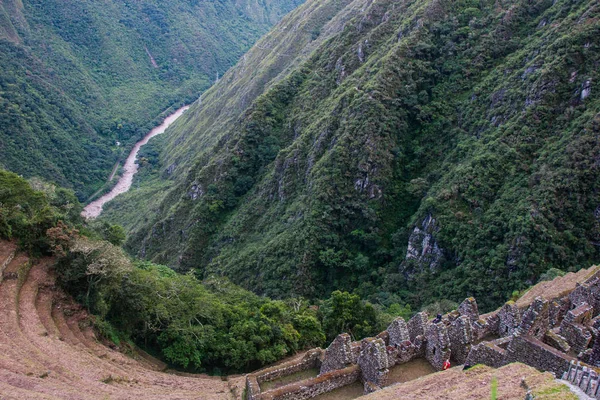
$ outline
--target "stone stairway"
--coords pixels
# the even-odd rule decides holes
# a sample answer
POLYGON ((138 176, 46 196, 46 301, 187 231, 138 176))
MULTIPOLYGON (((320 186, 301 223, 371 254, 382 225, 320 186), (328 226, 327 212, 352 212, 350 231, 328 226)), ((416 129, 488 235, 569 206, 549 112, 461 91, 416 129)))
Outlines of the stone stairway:
POLYGON ((562 379, 569 382, 575 386, 579 387, 584 393, 592 398, 600 399, 600 377, 597 371, 592 367, 584 365, 581 363, 572 361, 567 371, 563 374, 562 379))
POLYGON ((51 257, 33 261, 27 255, 18 253, 15 243, 0 241, 0 399, 92 399, 190 399, 223 400, 234 399, 230 383, 220 378, 203 375, 179 375, 162 372, 166 365, 138 349, 134 349, 134 359, 105 345, 96 338, 87 313, 56 286, 52 269, 54 261, 51 257))

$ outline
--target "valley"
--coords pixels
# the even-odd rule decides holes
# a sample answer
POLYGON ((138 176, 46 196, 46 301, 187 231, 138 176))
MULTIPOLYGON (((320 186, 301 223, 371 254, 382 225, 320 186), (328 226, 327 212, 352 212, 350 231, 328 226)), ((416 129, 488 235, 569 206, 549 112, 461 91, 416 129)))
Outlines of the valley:
MULTIPOLYGON (((165 118, 162 124, 152 129, 143 139, 136 143, 124 163, 122 173, 119 177, 118 181, 109 192, 94 200, 85 206, 82 215, 85 218, 97 218, 101 213, 104 204, 115 198, 115 197, 128 191, 132 184, 134 176, 138 169, 137 158, 141 147, 148 143, 149 140, 156 136, 165 132, 169 126, 177 120, 183 113, 189 109, 189 106, 184 106, 165 118)), ((116 170, 119 166, 115 166, 112 173, 109 181, 113 179, 116 170)))
POLYGON ((116 1, 0 0, 0 399, 79 399, 194 398, 222 400, 481 399, 571 400, 581 393, 600 399, 600 11, 597 0, 322 0, 116 1))

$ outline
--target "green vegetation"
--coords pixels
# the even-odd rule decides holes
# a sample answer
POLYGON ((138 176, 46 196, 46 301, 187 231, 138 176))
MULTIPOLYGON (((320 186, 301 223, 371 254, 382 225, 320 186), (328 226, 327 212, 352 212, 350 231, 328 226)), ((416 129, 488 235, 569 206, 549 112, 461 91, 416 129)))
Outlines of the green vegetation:
POLYGON ((107 221, 122 222, 128 233, 127 249, 144 257, 204 277, 224 275, 253 292, 279 298, 302 296, 312 299, 328 297, 334 290, 348 291, 383 307, 408 303, 414 310, 436 301, 461 302, 467 295, 476 297, 483 312, 494 308, 553 268, 565 271, 588 266, 600 259, 598 210, 600 177, 597 160, 600 153, 600 98, 596 86, 600 64, 598 10, 593 1, 447 1, 424 0, 405 2, 383 0, 361 9, 354 1, 346 8, 329 9, 331 22, 318 23, 310 1, 281 25, 300 18, 309 30, 298 33, 298 46, 287 44, 286 62, 270 53, 259 60, 264 43, 277 43, 281 30, 276 29, 198 103, 163 141, 151 171, 135 184, 140 188, 115 202, 106 215, 107 221), (235 104, 224 108, 222 125, 201 128, 216 104, 235 104), (277 69, 264 74, 264 62, 281 64, 277 69), (325 37, 310 43, 316 26, 325 37), (417 256, 406 259, 408 243, 417 256), (253 78, 269 83, 256 86, 253 78), (152 210, 141 216, 138 209, 152 210))
POLYGON ((58 258, 56 269, 59 283, 93 314, 96 330, 109 341, 126 349, 128 344, 135 343, 158 355, 175 367, 189 370, 222 373, 253 370, 305 349, 321 346, 343 331, 351 332, 356 339, 373 335, 385 329, 393 317, 378 308, 346 292, 334 292, 331 298, 315 306, 300 298, 276 300, 260 297, 233 284, 227 278, 212 276, 201 281, 192 273, 182 275, 165 266, 131 259, 118 245, 124 239, 121 227, 104 223, 87 224, 80 217, 81 206, 71 190, 57 188, 38 179, 28 182, 13 173, 0 170, 0 239, 18 240, 23 249, 35 255, 55 254, 58 258))
POLYGON ((50 0, 7 0, 0 5, 0 124, 0 166, 28 177, 37 176, 75 190, 80 200, 85 200, 104 185, 115 162, 124 158, 131 146, 174 108, 194 100, 221 74, 233 65, 240 56, 283 15, 298 5, 301 0, 267 1, 255 2, 226 0, 217 2, 144 0, 136 2, 99 2, 88 0, 69 2, 50 0))
POLYGON ((46 253, 51 250, 51 246, 46 236, 46 231, 56 226, 58 222, 64 219, 81 222, 79 215, 82 208, 71 190, 56 187, 52 185, 42 184, 39 180, 29 183, 15 174, 0 169, 0 239, 17 239, 21 247, 35 254, 46 253), (34 190, 33 185, 39 190, 34 190))

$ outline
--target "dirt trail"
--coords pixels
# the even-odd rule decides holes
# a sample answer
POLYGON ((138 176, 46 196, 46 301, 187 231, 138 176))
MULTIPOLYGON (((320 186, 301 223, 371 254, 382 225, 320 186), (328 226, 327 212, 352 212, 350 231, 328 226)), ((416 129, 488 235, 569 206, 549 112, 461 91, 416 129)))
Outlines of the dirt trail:
POLYGON ((113 199, 120 194, 127 192, 131 187, 134 176, 138 170, 137 158, 140 148, 146 144, 153 137, 161 134, 187 110, 190 106, 184 106, 166 118, 163 123, 150 131, 143 139, 136 143, 125 162, 122 175, 117 183, 110 192, 104 195, 87 205, 82 212, 82 216, 88 219, 93 219, 98 217, 101 213, 104 204, 113 199))

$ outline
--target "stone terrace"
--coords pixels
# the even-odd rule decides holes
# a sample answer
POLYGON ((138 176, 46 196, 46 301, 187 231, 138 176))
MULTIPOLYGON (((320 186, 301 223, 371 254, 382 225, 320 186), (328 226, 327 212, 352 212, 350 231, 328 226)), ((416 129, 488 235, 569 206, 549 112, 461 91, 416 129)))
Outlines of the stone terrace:
POLYGON ((52 268, 54 260, 46 259, 35 261, 22 254, 18 254, 14 243, 0 242, 0 399, 66 399, 71 400, 138 399, 189 399, 220 400, 236 398, 227 381, 203 375, 182 376, 161 372, 166 367, 163 363, 136 349, 135 359, 127 356, 106 346, 97 340, 86 312, 55 286, 52 268))

